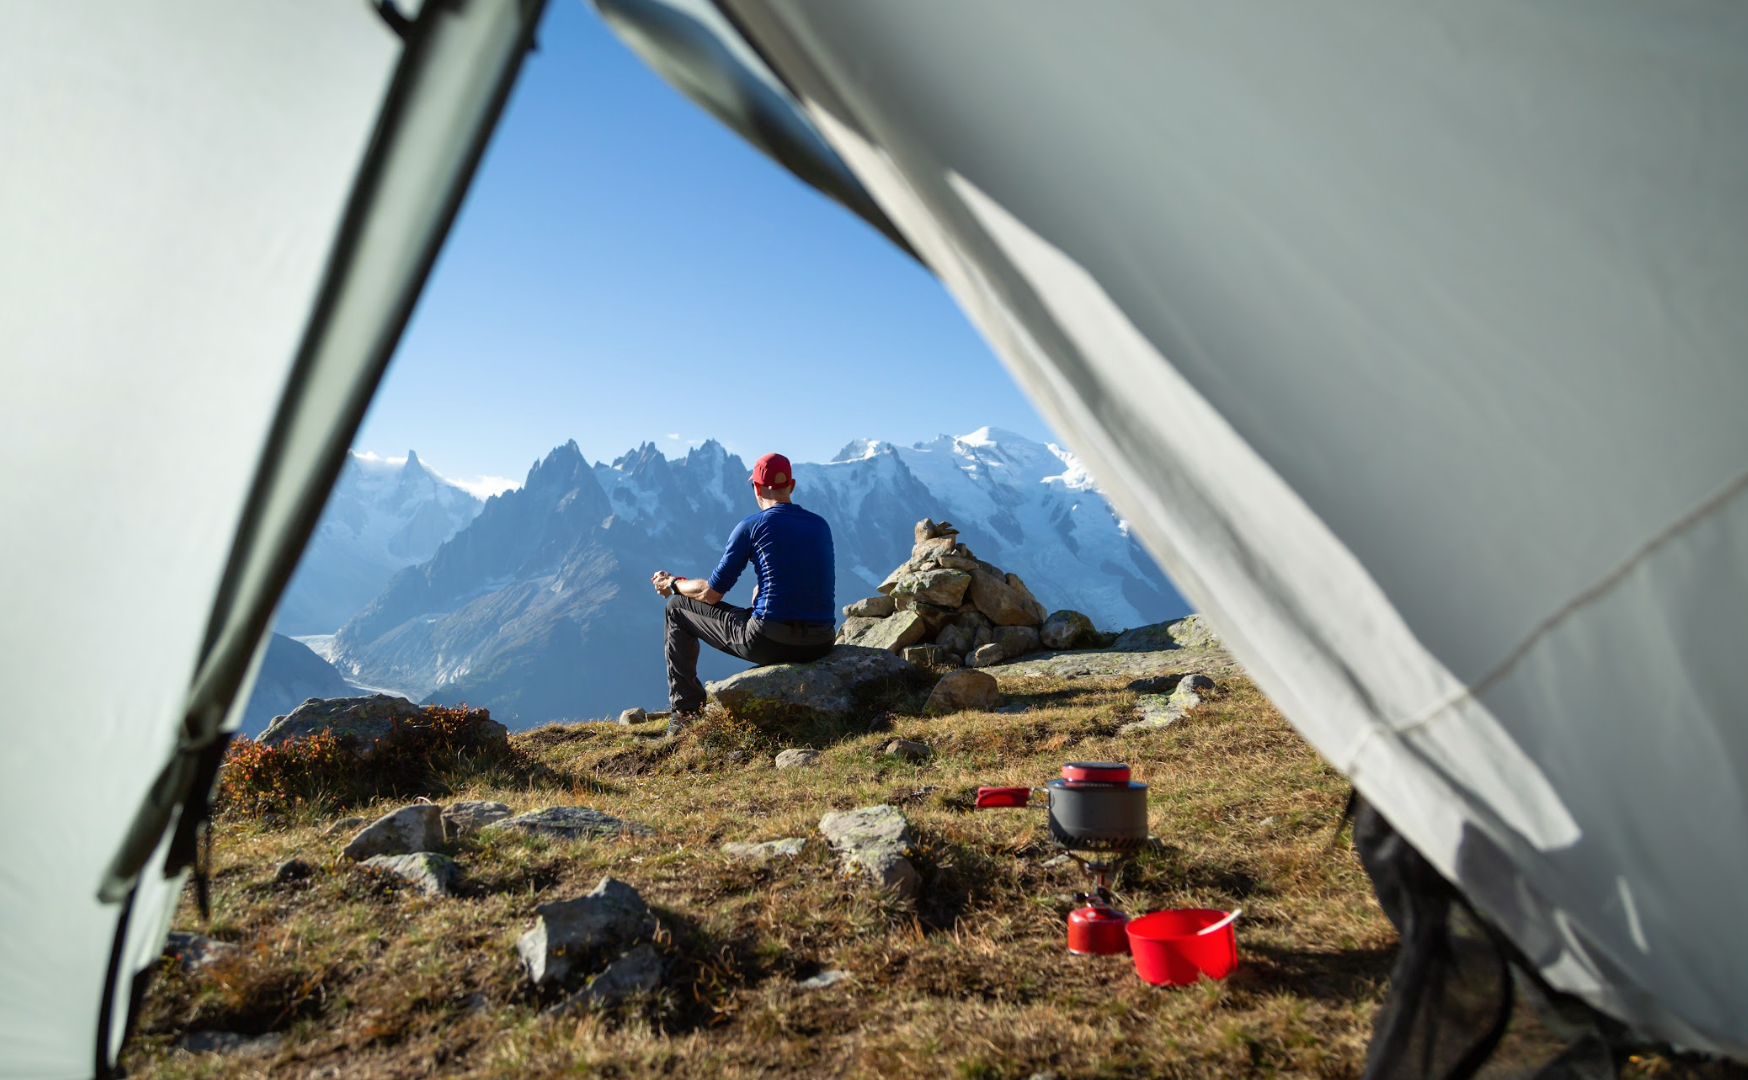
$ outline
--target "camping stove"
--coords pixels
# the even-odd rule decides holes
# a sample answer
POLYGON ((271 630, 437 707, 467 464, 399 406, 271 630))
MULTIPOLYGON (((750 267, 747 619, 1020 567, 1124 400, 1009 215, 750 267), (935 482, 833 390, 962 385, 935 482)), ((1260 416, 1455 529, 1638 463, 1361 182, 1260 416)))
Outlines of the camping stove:
POLYGON ((1040 804, 1034 794, 1042 793, 1052 839, 1084 870, 1091 888, 1076 897, 1085 904, 1068 915, 1067 941, 1069 952, 1086 956, 1128 953, 1127 916, 1114 906, 1111 890, 1121 860, 1147 844, 1147 785, 1130 781, 1130 767, 1121 763, 1076 762, 1063 765, 1061 777, 1042 787, 981 787, 975 800, 978 808, 1022 807, 1040 804))

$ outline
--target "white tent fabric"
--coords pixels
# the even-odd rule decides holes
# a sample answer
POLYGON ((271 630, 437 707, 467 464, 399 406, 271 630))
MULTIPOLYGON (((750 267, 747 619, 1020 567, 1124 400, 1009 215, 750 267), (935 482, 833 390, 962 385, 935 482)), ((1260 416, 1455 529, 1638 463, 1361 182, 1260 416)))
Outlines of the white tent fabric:
POLYGON ((0 814, 11 824, 0 881, 0 1078, 71 1078, 106 1072, 122 1032, 133 975, 154 962, 181 879, 164 873, 167 834, 194 751, 220 727, 264 635, 268 618, 446 230, 532 33, 539 3, 403 4, 400 28, 358 0, 295 0, 241 5, 204 0, 116 3, 9 6, 0 11, 0 236, 0 340, 5 342, 5 393, 0 395, 0 456, 8 471, 8 513, 0 518, 0 643, 11 693, 0 772, 0 814))
POLYGON ((1201 604, 1286 715, 1561 989, 1674 1044, 1748 1056, 1748 938, 1739 933, 1739 897, 1748 894, 1748 668, 1738 656, 1748 636, 1748 292, 1748 9, 1729 2, 1379 3, 951 3, 812 4, 785 0, 720 0, 719 5, 984 332, 1187 594, 1201 604))

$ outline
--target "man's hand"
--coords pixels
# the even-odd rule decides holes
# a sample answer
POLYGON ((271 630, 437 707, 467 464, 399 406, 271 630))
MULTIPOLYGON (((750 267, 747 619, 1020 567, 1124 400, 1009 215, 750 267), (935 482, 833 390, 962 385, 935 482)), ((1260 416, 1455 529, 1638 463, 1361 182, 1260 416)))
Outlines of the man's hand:
POLYGON ((657 593, 664 597, 672 596, 675 588, 675 576, 665 571, 657 571, 651 575, 651 583, 657 593))

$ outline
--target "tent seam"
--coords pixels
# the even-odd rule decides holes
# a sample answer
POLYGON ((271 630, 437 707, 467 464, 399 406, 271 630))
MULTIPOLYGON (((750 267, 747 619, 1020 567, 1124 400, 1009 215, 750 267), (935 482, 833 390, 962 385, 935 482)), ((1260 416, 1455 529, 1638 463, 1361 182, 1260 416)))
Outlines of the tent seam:
POLYGON ((1431 708, 1425 713, 1391 729, 1395 735, 1407 734, 1430 724, 1461 704, 1476 699, 1507 676, 1539 642, 1575 613, 1609 593, 1642 563, 1664 546, 1717 512, 1748 488, 1748 470, 1744 470, 1712 495, 1673 521, 1640 545, 1615 567, 1578 592, 1542 620, 1497 664, 1480 678, 1431 708))

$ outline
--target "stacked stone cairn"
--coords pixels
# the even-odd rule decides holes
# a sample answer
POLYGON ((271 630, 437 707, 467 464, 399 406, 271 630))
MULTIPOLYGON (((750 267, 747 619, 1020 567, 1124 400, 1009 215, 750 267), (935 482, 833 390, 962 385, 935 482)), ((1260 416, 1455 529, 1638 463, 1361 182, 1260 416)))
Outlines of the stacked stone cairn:
POLYGON ((1068 610, 1049 615, 1019 577, 976 558, 952 524, 924 519, 915 525, 915 543, 909 559, 893 571, 878 588, 879 594, 846 606, 836 643, 887 649, 919 665, 983 667, 1044 648, 1061 649, 1092 643, 1097 634, 1086 616, 1068 610))

